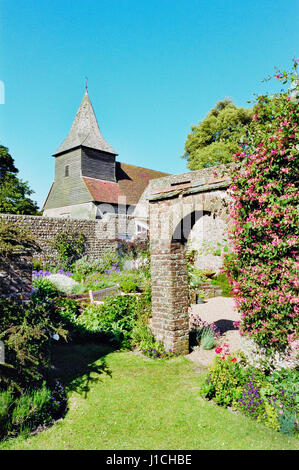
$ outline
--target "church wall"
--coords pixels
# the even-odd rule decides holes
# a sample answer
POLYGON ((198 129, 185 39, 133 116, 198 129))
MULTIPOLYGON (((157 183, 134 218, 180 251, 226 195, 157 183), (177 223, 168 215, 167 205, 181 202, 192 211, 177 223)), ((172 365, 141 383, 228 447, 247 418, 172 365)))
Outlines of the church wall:
POLYGON ((79 204, 54 208, 45 209, 42 216, 49 217, 68 217, 82 219, 96 219, 97 209, 95 203, 91 202, 79 204))

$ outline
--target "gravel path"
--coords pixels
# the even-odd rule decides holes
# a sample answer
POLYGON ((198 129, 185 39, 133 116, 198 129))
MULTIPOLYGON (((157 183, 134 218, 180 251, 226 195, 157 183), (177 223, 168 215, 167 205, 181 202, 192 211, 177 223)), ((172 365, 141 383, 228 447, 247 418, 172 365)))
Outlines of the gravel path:
POLYGON ((231 351, 233 352, 240 349, 240 337, 239 330, 234 327, 233 322, 240 320, 240 316, 235 306, 233 298, 225 297, 214 297, 204 302, 206 303, 191 306, 189 312, 205 321, 209 323, 215 323, 220 330, 221 334, 214 349, 205 351, 198 346, 189 354, 186 357, 201 367, 207 367, 212 363, 214 358, 216 355, 215 348, 224 344, 228 344, 231 351))

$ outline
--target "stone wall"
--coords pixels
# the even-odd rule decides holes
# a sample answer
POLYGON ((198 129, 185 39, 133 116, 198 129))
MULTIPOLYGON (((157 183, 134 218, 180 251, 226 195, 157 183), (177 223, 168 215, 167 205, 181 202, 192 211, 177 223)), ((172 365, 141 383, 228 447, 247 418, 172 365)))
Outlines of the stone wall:
POLYGON ((41 250, 40 252, 33 253, 33 256, 44 261, 50 261, 56 255, 56 251, 51 243, 57 234, 63 232, 79 232, 83 233, 86 239, 85 246, 85 254, 93 258, 99 258, 108 248, 116 249, 117 245, 114 239, 118 238, 119 233, 126 233, 130 236, 132 235, 133 225, 131 218, 124 216, 108 214, 100 220, 73 219, 60 217, 55 218, 35 216, 9 215, 1 215, 1 219, 10 223, 12 222, 18 226, 31 230, 39 245, 41 250))
POLYGON ((4 259, 0 258, 0 297, 13 297, 21 295, 25 299, 29 297, 32 289, 32 257, 21 253, 19 253, 4 259))

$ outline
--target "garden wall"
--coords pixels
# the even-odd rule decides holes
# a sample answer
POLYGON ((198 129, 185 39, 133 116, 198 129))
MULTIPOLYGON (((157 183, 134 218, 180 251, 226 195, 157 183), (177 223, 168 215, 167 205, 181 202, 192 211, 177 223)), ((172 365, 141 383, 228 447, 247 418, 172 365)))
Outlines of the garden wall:
POLYGON ((32 285, 32 257, 27 255, 23 255, 20 253, 4 259, 0 258, 0 297, 13 297, 21 294, 24 299, 30 296, 32 285))
POLYGON ((2 220, 15 224, 19 227, 23 227, 27 229, 31 230, 39 245, 41 250, 40 252, 33 253, 33 256, 45 261, 51 260, 56 255, 56 251, 51 244, 57 234, 63 232, 79 232, 83 233, 86 239, 85 248, 85 254, 93 258, 99 258, 104 251, 110 248, 116 249, 117 245, 116 239, 120 233, 125 233, 129 236, 133 235, 133 224, 131 218, 127 216, 115 215, 109 215, 100 220, 73 219, 60 217, 54 218, 38 216, 18 215, 6 215, 1 215, 2 220))

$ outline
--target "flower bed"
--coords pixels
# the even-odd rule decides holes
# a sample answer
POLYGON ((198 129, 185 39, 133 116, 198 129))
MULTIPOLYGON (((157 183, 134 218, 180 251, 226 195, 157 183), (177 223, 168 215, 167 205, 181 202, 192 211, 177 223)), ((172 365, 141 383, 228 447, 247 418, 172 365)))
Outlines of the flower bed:
POLYGON ((215 402, 219 405, 229 407, 263 423, 271 428, 286 434, 298 434, 299 390, 299 372, 295 370, 283 369, 266 374, 250 365, 243 353, 239 352, 232 354, 227 344, 223 347, 216 348, 216 356, 213 364, 210 368, 200 392, 204 397, 215 402))

